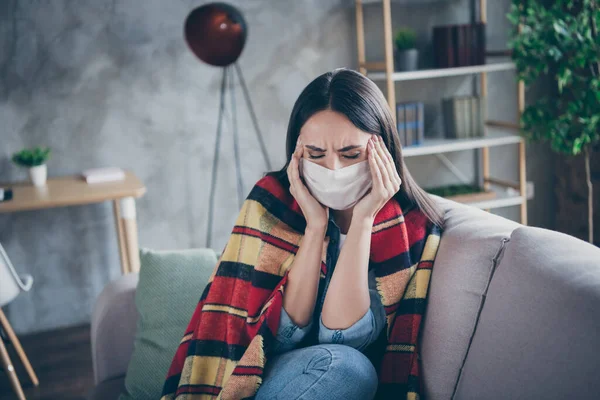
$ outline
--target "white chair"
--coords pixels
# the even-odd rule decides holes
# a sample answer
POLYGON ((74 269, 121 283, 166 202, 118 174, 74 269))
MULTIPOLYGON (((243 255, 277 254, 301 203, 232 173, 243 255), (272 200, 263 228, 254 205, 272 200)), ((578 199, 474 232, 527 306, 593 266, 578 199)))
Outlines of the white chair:
MULTIPOLYGON (((0 245, 0 329, 4 331, 8 339, 12 344, 26 369, 34 386, 38 386, 39 382, 37 377, 19 341, 1 308, 13 301, 21 291, 29 291, 33 283, 33 278, 29 275, 19 276, 16 271, 1 244, 0 245)), ((19 400, 25 400, 25 396, 6 348, 1 337, 0 340, 0 360, 8 376, 14 391, 19 400)))

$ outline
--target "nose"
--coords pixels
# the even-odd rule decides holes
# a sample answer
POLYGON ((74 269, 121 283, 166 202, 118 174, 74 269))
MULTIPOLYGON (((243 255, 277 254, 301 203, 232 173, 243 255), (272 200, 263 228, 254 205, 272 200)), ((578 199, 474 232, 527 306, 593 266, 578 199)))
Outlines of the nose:
POLYGON ((324 166, 331 170, 336 170, 342 168, 341 161, 340 163, 339 157, 335 156, 327 157, 324 166))

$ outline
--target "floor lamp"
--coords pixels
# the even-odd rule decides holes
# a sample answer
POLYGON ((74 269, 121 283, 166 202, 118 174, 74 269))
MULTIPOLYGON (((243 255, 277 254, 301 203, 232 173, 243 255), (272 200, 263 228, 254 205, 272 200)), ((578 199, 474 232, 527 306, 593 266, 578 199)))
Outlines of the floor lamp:
POLYGON ((228 103, 231 108, 231 124, 233 135, 234 158, 236 171, 238 204, 241 208, 244 197, 244 191, 241 170, 236 102, 236 75, 242 90, 245 102, 248 108, 266 166, 270 171, 271 167, 263 138, 242 71, 236 61, 240 56, 245 44, 247 33, 247 25, 241 13, 233 6, 223 3, 209 3, 193 10, 186 19, 184 31, 186 40, 193 53, 202 61, 208 64, 222 68, 218 119, 211 178, 206 243, 206 247, 211 247, 217 173, 223 124, 228 103))

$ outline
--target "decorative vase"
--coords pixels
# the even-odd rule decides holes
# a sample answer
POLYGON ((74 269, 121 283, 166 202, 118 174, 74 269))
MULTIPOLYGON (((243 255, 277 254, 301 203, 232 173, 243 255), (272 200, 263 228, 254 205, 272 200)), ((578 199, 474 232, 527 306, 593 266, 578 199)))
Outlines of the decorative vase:
POLYGON ((29 168, 29 172, 31 180, 34 186, 41 187, 46 185, 47 177, 47 168, 46 164, 41 165, 29 168))
POLYGON ((395 54, 396 68, 397 71, 414 71, 418 69, 418 57, 419 53, 417 49, 410 49, 406 50, 400 50, 402 51, 397 50, 395 54))

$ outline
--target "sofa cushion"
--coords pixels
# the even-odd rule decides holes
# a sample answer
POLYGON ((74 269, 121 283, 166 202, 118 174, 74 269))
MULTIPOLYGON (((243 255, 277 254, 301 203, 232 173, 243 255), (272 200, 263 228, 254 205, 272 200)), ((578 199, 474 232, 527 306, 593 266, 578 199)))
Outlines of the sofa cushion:
POLYGON ((447 400, 451 398, 477 322, 478 313, 488 284, 495 261, 511 233, 519 224, 472 207, 463 205, 434 196, 434 198, 445 211, 445 226, 433 269, 428 296, 428 304, 421 332, 421 364, 425 398, 433 400, 447 400))
POLYGON ((126 390, 120 399, 159 399, 168 369, 180 341, 184 334, 193 312, 217 262, 217 256, 212 249, 202 249, 175 251, 154 251, 143 249, 140 252, 140 263, 139 281, 135 297, 135 303, 139 315, 134 343, 134 350, 128 368, 125 382, 126 390))
POLYGON ((106 285, 97 299, 92 316, 91 325, 91 341, 94 378, 95 385, 118 376, 124 376, 131 358, 138 314, 135 304, 135 291, 139 278, 139 273, 131 273, 122 276, 106 285))
POLYGON ((600 249, 573 237, 542 229, 526 227, 515 230, 505 253, 493 277, 457 390, 457 399, 596 399, 600 393, 600 380, 597 375, 600 370, 600 274, 600 249))

